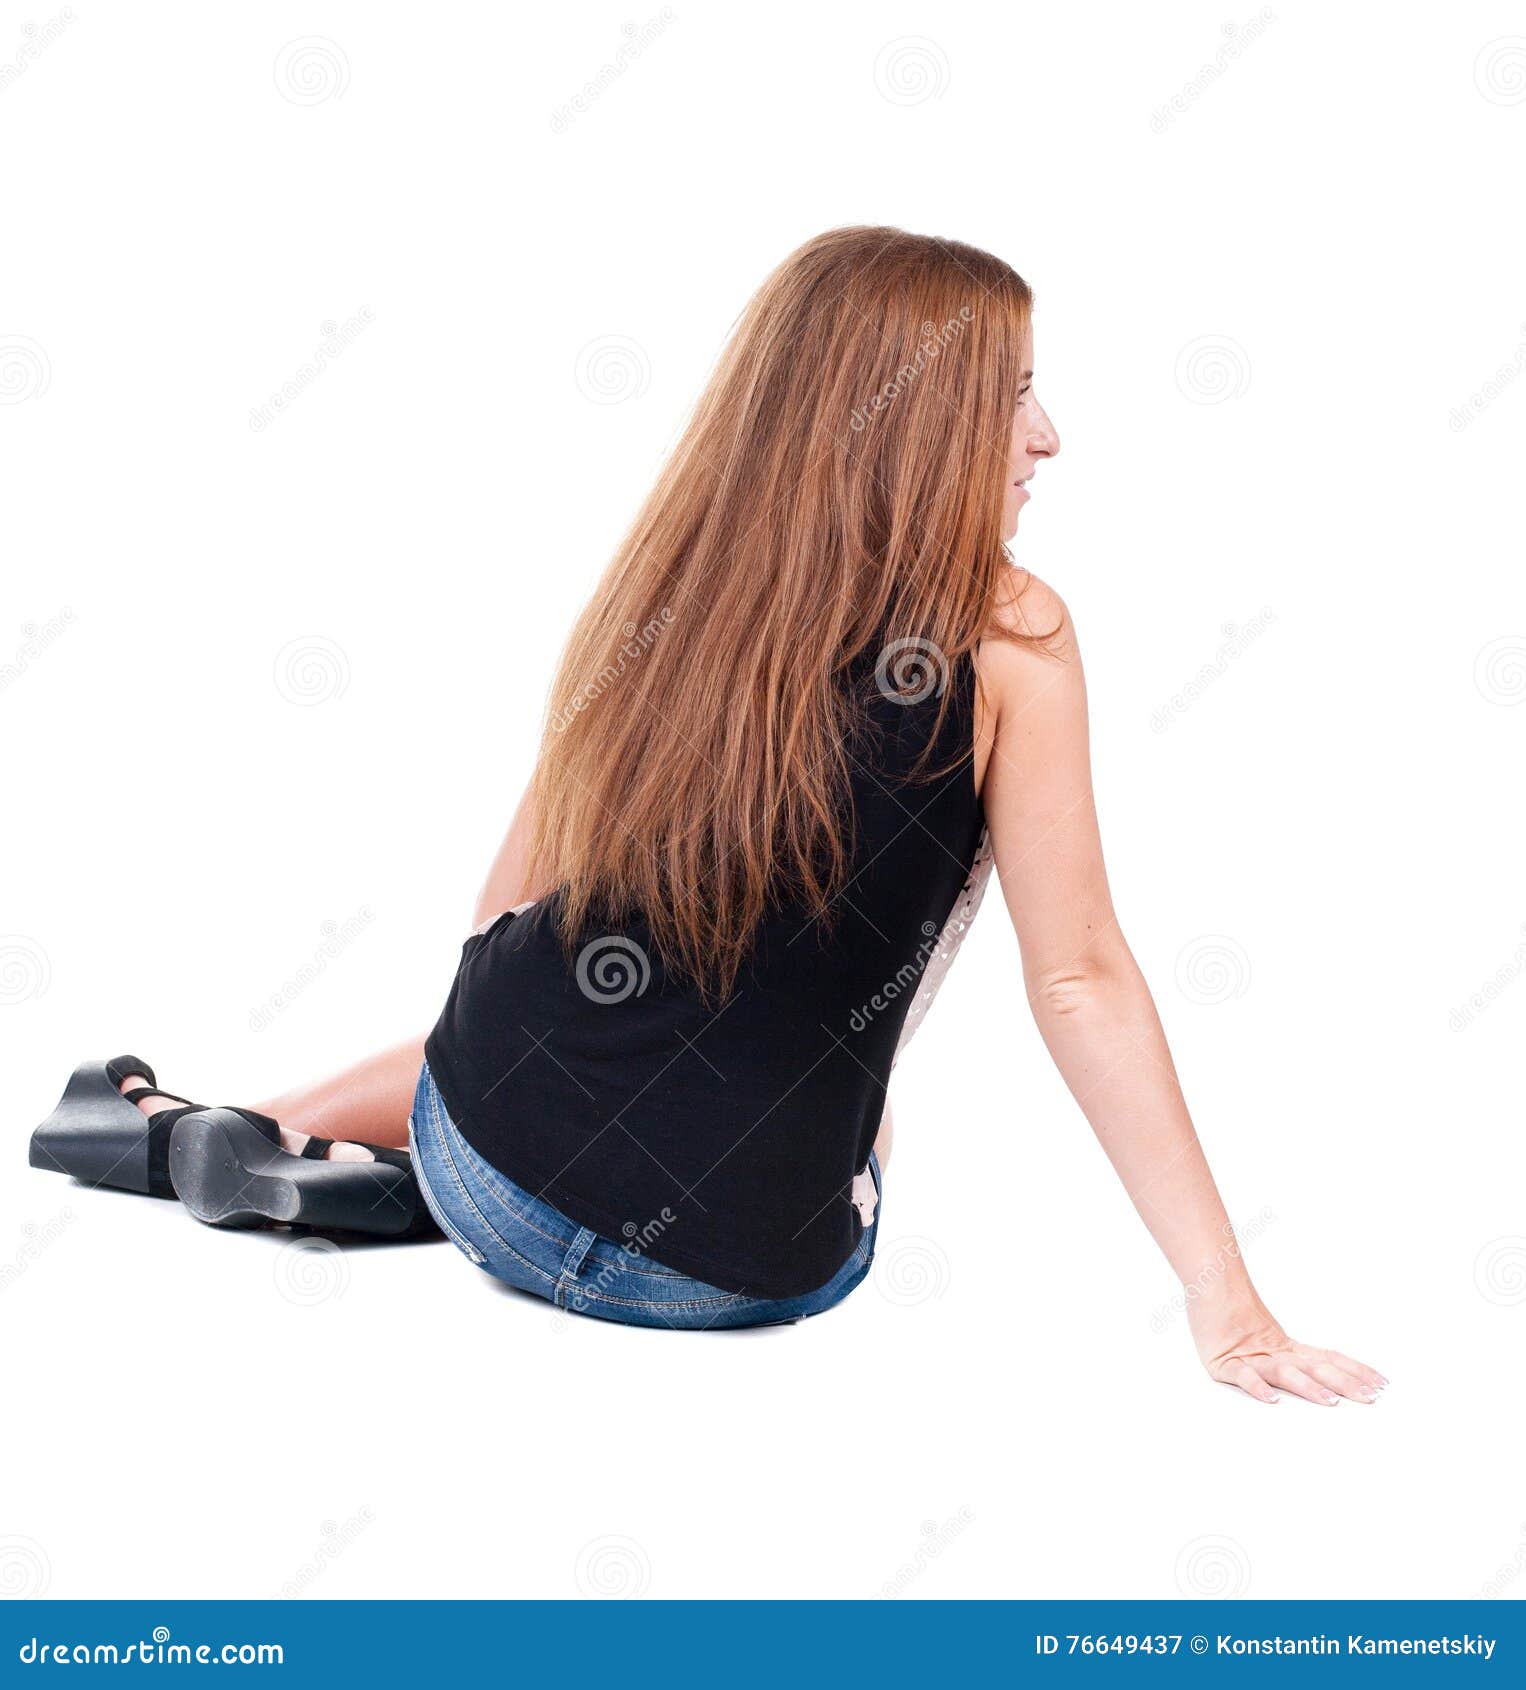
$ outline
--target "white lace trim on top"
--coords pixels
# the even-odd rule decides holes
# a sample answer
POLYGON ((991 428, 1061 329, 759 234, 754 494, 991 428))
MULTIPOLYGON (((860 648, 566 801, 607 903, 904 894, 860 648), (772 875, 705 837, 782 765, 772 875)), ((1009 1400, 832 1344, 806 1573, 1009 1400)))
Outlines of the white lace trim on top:
POLYGON ((933 952, 926 965, 904 1023, 892 1063, 897 1060, 931 1005, 978 911, 990 878, 994 857, 987 828, 983 828, 964 884, 956 898, 950 914, 939 933, 933 952))

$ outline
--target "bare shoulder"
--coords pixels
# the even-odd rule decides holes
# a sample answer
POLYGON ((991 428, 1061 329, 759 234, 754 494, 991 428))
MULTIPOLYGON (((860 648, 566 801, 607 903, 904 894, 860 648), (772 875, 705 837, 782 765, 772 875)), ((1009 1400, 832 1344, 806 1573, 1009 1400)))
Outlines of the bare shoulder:
POLYGON ((1054 588, 1031 572, 1013 565, 1003 576, 991 621, 978 651, 977 666, 984 682, 1006 696, 1022 695, 1034 688, 1053 687, 1058 670, 1071 669, 1079 682, 1079 650, 1074 625, 1067 605, 1054 588))
POLYGON ((1088 732, 1086 690, 1075 632, 1067 606, 1052 587, 1027 571, 1013 567, 1004 575, 991 621, 976 653, 975 665, 979 683, 976 705, 975 758, 977 789, 987 798, 986 773, 999 737, 1005 749, 1000 761, 1007 770, 1021 770, 1032 791, 1031 770, 1036 767, 1052 770, 1063 765, 1074 747, 1085 747, 1088 732))

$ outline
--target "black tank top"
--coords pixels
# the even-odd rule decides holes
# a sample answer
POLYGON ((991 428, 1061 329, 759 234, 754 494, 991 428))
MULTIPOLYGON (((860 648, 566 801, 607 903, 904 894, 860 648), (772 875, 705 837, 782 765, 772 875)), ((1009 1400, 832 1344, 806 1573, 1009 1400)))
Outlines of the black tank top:
POLYGON ((951 667, 949 705, 928 762, 913 776, 937 720, 937 695, 909 703, 885 696, 861 666, 849 675, 864 702, 864 732, 852 747, 852 856, 828 925, 785 902, 760 924, 732 996, 718 1008, 705 1006, 691 983, 665 971, 640 917, 592 934, 569 960, 552 928, 555 892, 520 915, 506 914, 467 940, 446 1006, 426 1045, 427 1060, 449 1114, 471 1146, 503 1174, 577 1223, 724 1290, 767 1298, 799 1296, 828 1282, 855 1249, 863 1228, 849 1190, 872 1149, 901 1032, 954 905, 968 884, 985 825, 973 776, 974 666, 968 655, 951 667))

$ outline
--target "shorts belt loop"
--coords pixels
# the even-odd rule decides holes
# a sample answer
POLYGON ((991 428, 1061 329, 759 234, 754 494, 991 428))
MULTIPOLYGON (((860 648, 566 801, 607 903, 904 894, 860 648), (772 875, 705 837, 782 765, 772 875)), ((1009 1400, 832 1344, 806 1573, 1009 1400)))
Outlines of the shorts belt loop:
POLYGON ((576 1280, 579 1271, 591 1247, 598 1235, 590 1228, 584 1227, 579 1229, 564 1259, 556 1287, 554 1300, 558 1307, 566 1307, 566 1294, 568 1283, 576 1280))

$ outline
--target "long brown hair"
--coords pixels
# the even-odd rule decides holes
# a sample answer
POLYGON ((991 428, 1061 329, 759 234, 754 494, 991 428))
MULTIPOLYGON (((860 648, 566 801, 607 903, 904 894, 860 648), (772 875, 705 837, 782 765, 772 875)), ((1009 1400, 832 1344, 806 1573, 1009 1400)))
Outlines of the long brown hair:
POLYGON ((599 920, 639 911, 662 958, 716 997, 728 994, 758 923, 774 901, 790 896, 824 917, 845 875, 851 698, 839 681, 848 665, 873 646, 890 676, 937 665, 941 679, 990 627, 1006 563, 1000 521, 1032 296, 1026 282, 1004 261, 968 245, 883 227, 850 227, 817 236, 784 260, 748 304, 672 456, 572 632, 556 678, 532 790, 531 872, 561 892, 558 928, 570 948, 599 920))

